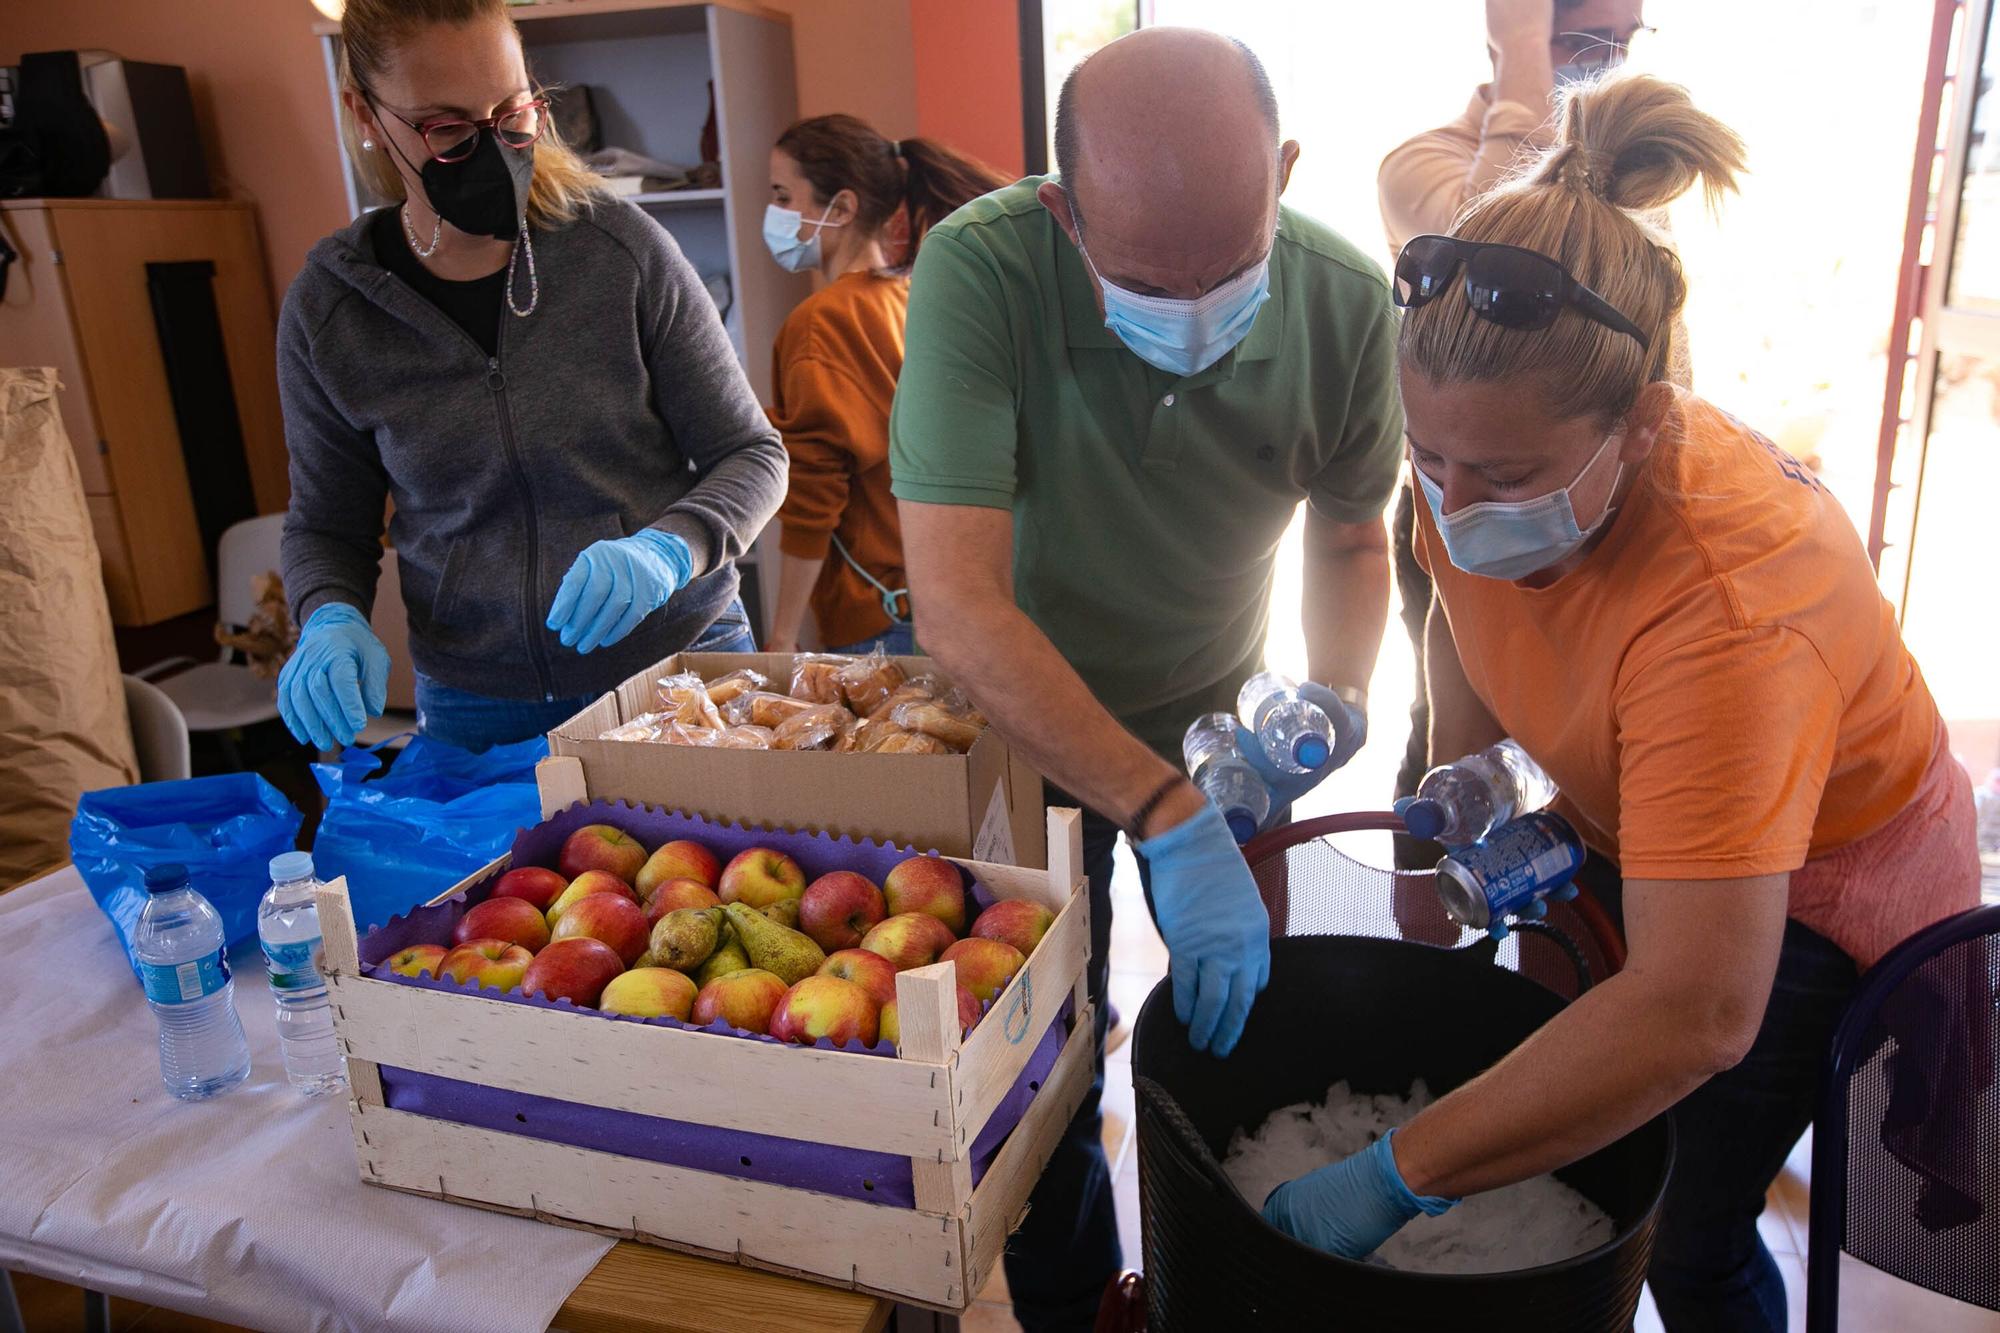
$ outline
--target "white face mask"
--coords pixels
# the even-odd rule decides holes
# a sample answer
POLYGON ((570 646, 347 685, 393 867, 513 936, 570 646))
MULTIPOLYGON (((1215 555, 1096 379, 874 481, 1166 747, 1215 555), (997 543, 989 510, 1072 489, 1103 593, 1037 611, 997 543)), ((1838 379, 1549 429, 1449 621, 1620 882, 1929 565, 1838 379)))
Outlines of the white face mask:
MULTIPOLYGON (((1571 483, 1563 489, 1523 502, 1484 501, 1444 514, 1442 488, 1419 467, 1412 466, 1443 538, 1452 564, 1467 573, 1494 579, 1513 580, 1528 577, 1576 553, 1607 521, 1616 508, 1610 504, 1588 529, 1578 525, 1570 495, 1619 436, 1616 432, 1608 437, 1571 483)), ((1621 460, 1610 491, 1615 496, 1624 466, 1621 460)))
POLYGON ((1182 377, 1193 376, 1217 362, 1246 338, 1258 310, 1270 297, 1270 255, 1247 270, 1200 297, 1188 299, 1151 296, 1133 292, 1105 280, 1079 240, 1079 251, 1102 287, 1106 326, 1136 355, 1157 369, 1182 377))
POLYGON ((802 241, 798 237, 805 220, 802 213, 773 203, 767 206, 763 228, 763 237, 775 261, 789 272, 804 272, 819 267, 821 259, 821 235, 824 228, 844 226, 826 220, 831 208, 814 225, 819 229, 811 239, 802 241))

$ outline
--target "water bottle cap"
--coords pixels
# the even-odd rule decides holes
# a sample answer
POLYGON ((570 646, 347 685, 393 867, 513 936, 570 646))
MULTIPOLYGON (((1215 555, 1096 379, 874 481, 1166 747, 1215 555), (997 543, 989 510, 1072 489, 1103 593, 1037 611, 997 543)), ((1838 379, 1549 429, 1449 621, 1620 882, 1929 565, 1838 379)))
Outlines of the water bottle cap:
POLYGON ((1225 821, 1238 845, 1247 843, 1257 834, 1257 822, 1246 810, 1237 809, 1226 812, 1225 821))
POLYGON ((186 866, 178 863, 163 863, 148 868, 143 879, 148 894, 162 894, 174 892, 190 886, 190 877, 186 866))
POLYGON ((268 870, 273 883, 284 883, 309 878, 314 874, 314 864, 310 853, 296 851, 278 854, 269 861, 268 870))
POLYGON ((1414 837, 1421 839, 1434 839, 1444 830, 1446 822, 1445 813, 1439 802, 1429 798, 1419 798, 1414 800, 1405 808, 1403 816, 1407 830, 1414 837))
POLYGON ((1296 762, 1309 770, 1316 770, 1325 765, 1330 757, 1330 751, 1326 739, 1316 734, 1309 733, 1299 737, 1294 744, 1294 758, 1296 762))

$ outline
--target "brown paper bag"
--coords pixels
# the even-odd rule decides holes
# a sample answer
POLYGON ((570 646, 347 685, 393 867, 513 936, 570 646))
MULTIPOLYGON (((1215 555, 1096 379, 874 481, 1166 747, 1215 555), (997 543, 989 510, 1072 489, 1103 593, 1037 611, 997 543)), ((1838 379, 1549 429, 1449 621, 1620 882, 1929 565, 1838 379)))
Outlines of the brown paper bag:
POLYGON ((137 782, 138 771, 96 545, 77 468, 58 413, 53 369, 0 369, 0 890, 66 859, 68 827, 82 792, 137 782))

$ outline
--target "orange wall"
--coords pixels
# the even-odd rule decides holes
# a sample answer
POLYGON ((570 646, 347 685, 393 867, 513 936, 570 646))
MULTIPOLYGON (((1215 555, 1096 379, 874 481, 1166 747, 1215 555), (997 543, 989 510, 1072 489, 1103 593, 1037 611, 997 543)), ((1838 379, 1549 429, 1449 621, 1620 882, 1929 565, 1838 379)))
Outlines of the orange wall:
POLYGON ((1015 0, 909 0, 914 61, 918 132, 980 158, 1004 172, 1019 174, 1023 168, 1018 9, 1015 0))
POLYGON ((842 112, 862 118, 885 136, 900 138, 916 134, 919 120, 909 0, 764 0, 770 7, 791 12, 799 112, 801 118, 842 112))

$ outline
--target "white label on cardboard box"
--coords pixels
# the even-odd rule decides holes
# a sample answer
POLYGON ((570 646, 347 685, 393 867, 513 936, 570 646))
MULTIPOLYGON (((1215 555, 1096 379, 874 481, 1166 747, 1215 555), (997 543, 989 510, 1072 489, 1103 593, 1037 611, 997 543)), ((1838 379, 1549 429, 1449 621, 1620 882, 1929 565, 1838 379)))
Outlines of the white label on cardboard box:
POLYGON ((973 844, 973 859, 984 862, 1012 865, 1016 855, 1007 797, 1007 785, 1004 779, 995 783, 989 805, 973 844))

